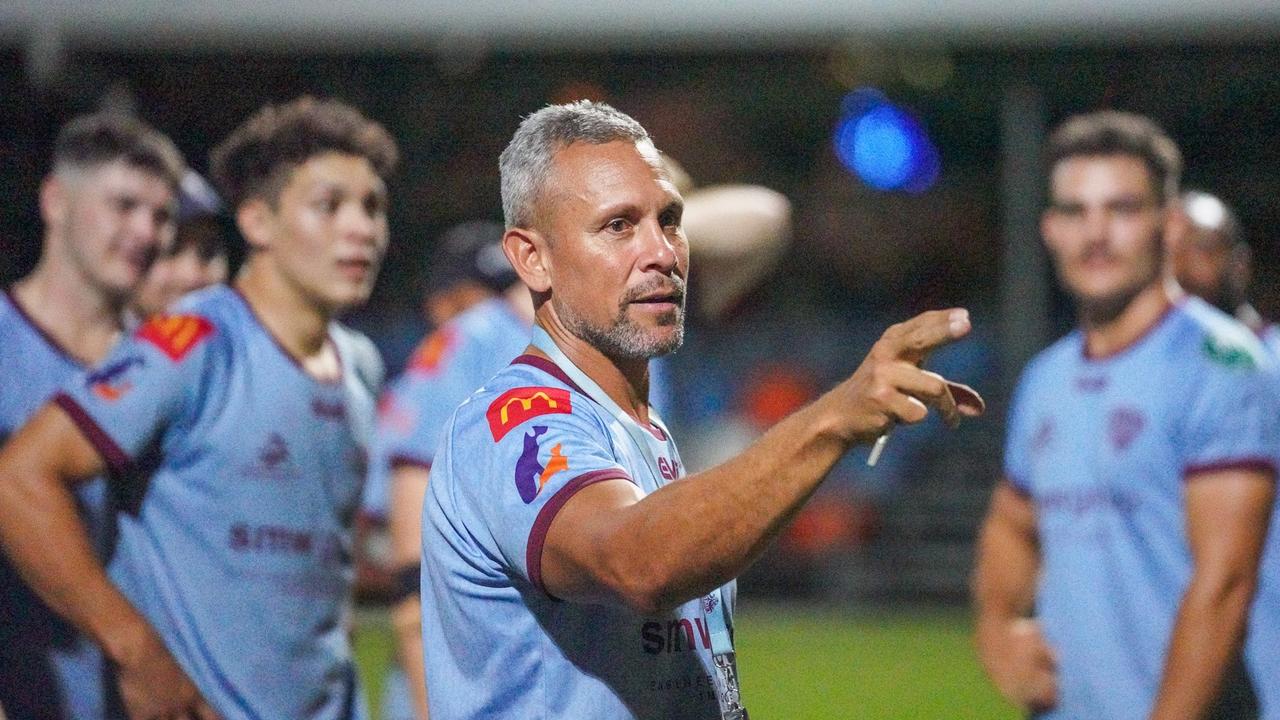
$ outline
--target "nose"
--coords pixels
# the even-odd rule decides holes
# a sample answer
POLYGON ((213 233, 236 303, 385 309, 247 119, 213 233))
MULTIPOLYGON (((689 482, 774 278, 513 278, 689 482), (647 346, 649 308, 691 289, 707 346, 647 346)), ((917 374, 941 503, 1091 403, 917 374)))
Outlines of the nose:
POLYGON ((362 244, 376 244, 381 234, 380 230, 386 219, 378 212, 370 209, 360 202, 351 201, 346 204, 340 217, 342 230, 345 235, 362 244))
POLYGON ((156 208, 140 202, 127 215, 126 226, 133 237, 141 243, 148 245, 157 245, 175 230, 175 224, 164 208, 156 208))
POLYGON ((1109 237, 1109 229, 1111 218, 1109 213, 1103 210, 1091 210, 1084 215, 1083 222, 1083 231, 1086 240, 1091 246, 1095 245, 1106 244, 1109 237))
POLYGON ((639 260, 640 268, 645 271, 655 270, 668 275, 675 270, 678 262, 678 257, 672 237, 668 234, 668 230, 656 219, 650 219, 642 223, 640 235, 641 249, 639 260))

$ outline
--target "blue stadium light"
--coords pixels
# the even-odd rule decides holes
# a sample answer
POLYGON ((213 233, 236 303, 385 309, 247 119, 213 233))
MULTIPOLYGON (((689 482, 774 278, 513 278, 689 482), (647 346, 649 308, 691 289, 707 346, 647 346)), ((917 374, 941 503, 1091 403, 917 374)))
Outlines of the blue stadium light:
POLYGON ((842 117, 835 130, 834 140, 836 153, 843 165, 870 186, 883 191, 903 191, 914 194, 926 191, 936 182, 940 169, 940 160, 937 150, 918 121, 911 115, 890 101, 880 91, 864 88, 850 93, 842 103, 842 117))

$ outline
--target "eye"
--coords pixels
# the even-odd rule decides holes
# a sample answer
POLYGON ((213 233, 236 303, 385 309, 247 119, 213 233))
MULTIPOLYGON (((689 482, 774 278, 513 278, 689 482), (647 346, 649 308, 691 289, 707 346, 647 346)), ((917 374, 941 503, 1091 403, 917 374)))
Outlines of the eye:
POLYGON ((626 220, 622 218, 615 218, 608 223, 606 227, 610 232, 619 233, 626 232, 630 227, 630 223, 626 220))
POLYGON ((378 194, 371 194, 365 197, 364 208, 367 214, 372 217, 378 217, 385 214, 387 205, 385 196, 378 194))

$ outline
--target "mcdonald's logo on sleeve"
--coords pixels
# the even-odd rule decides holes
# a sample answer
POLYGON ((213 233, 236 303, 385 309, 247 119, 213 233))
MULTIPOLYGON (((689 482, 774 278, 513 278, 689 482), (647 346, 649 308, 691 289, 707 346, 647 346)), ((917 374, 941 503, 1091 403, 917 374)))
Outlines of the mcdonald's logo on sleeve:
POLYGON ((215 327, 205 318, 192 315, 158 315, 148 320, 136 332, 137 337, 150 343, 162 351, 172 360, 177 362, 184 358, 200 341, 212 333, 215 327))
POLYGON ((539 387, 524 387, 510 390, 504 393, 491 403, 486 413, 489 426, 495 442, 500 441, 510 430, 531 419, 540 416, 559 413, 567 414, 571 413, 571 403, 569 391, 561 388, 539 387))

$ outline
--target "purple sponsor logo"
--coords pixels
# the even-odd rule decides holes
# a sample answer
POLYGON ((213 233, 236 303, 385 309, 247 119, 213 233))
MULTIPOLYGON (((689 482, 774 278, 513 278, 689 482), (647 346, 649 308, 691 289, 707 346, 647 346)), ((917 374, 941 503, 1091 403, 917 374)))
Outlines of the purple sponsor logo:
POLYGON ((1075 381, 1075 386, 1079 391, 1087 393, 1096 393, 1101 392, 1107 388, 1109 379, 1105 376, 1078 376, 1075 381))
POLYGON ((346 416, 345 404, 340 400, 326 400, 322 398, 313 398, 311 405, 312 412, 315 416, 323 419, 334 420, 343 420, 346 416))
POLYGON ((662 479, 669 481, 673 481, 679 478, 681 467, 679 462, 674 460, 669 460, 664 457, 659 457, 658 462, 658 466, 662 479))
POLYGON ((647 620, 640 628, 642 648, 645 653, 652 654, 677 653, 697 650, 698 648, 711 649, 710 632, 705 620, 701 618, 680 618, 667 620, 647 620))

